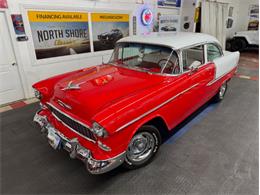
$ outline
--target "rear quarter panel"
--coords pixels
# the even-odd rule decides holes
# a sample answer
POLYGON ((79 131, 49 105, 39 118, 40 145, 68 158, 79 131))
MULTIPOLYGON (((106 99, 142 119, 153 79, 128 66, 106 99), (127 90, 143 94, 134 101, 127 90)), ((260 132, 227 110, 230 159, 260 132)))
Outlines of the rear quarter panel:
POLYGON ((215 79, 216 78, 218 78, 226 74, 236 67, 238 64, 239 59, 240 55, 240 53, 238 52, 232 52, 224 51, 224 56, 218 58, 213 61, 215 63, 216 67, 215 79))

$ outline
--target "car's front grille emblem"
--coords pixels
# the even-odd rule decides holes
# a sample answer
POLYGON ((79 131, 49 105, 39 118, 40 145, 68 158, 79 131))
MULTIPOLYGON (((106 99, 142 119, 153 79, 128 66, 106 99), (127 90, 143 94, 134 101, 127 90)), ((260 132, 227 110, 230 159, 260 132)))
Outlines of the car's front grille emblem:
POLYGON ((58 104, 63 107, 67 109, 71 110, 72 108, 70 105, 66 104, 60 100, 57 100, 58 104))

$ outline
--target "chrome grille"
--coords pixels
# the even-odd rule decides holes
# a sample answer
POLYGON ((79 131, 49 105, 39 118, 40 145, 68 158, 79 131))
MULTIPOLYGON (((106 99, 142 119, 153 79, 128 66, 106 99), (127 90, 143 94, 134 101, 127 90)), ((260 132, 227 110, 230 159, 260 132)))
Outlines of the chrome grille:
POLYGON ((78 133, 82 135, 88 139, 95 141, 96 139, 92 131, 87 127, 78 122, 70 117, 67 116, 63 113, 53 106, 48 104, 48 107, 53 114, 54 115, 61 121, 69 127, 78 133))

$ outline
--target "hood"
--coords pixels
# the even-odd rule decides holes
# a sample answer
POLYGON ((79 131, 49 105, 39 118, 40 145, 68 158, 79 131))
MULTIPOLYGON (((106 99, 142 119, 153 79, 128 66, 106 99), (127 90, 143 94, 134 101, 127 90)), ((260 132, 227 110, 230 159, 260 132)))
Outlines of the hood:
POLYGON ((108 109, 111 105, 116 103, 121 100, 130 96, 137 93, 142 93, 143 90, 150 88, 155 85, 159 85, 164 79, 164 77, 157 75, 152 75, 145 72, 141 72, 121 67, 110 65, 102 65, 94 67, 81 70, 63 78, 57 82, 54 88, 54 93, 51 101, 57 105, 60 101, 71 107, 68 111, 82 118, 82 119, 90 121, 97 113, 105 109, 108 109))

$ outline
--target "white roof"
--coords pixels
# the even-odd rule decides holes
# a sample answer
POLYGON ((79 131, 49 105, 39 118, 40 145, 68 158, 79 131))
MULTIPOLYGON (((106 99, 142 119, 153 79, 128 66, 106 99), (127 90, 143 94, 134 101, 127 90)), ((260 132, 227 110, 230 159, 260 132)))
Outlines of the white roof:
POLYGON ((182 48, 201 43, 210 42, 215 42, 219 43, 219 41, 214 37, 210 35, 201 33, 181 32, 176 32, 168 33, 170 32, 166 32, 162 33, 152 33, 145 35, 141 35, 129 36, 121 39, 117 42, 131 42, 142 43, 160 45, 167 46, 175 49, 179 49, 182 48))

